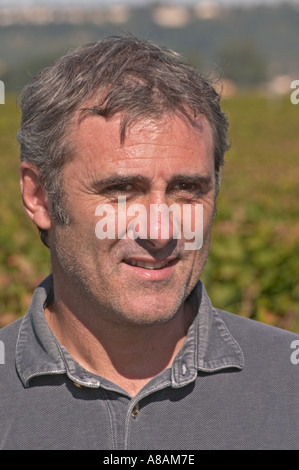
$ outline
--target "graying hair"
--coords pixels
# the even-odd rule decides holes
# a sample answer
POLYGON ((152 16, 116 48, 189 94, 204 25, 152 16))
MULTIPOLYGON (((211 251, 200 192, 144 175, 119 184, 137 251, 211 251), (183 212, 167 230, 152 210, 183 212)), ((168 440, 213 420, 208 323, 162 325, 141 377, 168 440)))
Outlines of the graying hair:
MULTIPOLYGON (((17 137, 20 143, 21 161, 26 161, 34 165, 39 171, 40 181, 50 198, 52 217, 63 224, 68 223, 68 217, 64 207, 63 194, 63 187, 60 176, 63 167, 73 154, 68 130, 75 112, 81 108, 81 113, 93 113, 108 119, 118 112, 122 118, 119 138, 124 141, 127 127, 144 119, 158 120, 171 113, 180 113, 192 123, 199 114, 205 116, 211 126, 214 142, 214 161, 217 193, 219 188, 221 171, 228 146, 227 134, 228 124, 226 117, 220 106, 220 96, 215 90, 212 80, 185 63, 178 54, 168 49, 160 47, 148 41, 143 41, 131 36, 110 37, 71 51, 36 75, 24 88, 19 97, 22 114, 21 124, 17 137), (93 107, 81 107, 88 101, 93 101, 93 107)), ((40 230, 42 241, 47 245, 47 232, 40 230)))

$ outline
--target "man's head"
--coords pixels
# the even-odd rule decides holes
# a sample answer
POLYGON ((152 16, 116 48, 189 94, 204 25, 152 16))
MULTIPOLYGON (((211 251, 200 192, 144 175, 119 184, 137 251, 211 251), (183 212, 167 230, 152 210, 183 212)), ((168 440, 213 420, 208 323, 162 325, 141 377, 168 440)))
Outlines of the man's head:
MULTIPOLYGON (((121 140, 124 141, 127 129, 133 124, 143 121, 160 122, 165 116, 177 114, 181 115, 193 125, 197 116, 205 116, 211 128, 214 145, 214 163, 217 195, 225 153, 228 147, 227 140, 227 123, 226 118, 219 105, 219 97, 208 79, 182 61, 178 54, 151 43, 129 36, 118 38, 108 38, 72 51, 42 71, 28 83, 20 96, 22 115, 21 127, 18 133, 18 139, 21 145, 21 159, 35 166, 39 173, 41 183, 49 197, 53 219, 59 222, 68 223, 68 217, 64 205, 61 171, 65 164, 72 159, 75 150, 68 131, 74 123, 74 117, 83 117, 87 113, 99 115, 106 119, 110 119, 117 114, 121 115, 120 132, 121 140)), ((47 231, 40 229, 43 242, 48 245, 47 231)))
POLYGON ((44 71, 26 87, 21 98, 23 117, 19 136, 22 158, 21 181, 24 204, 30 217, 48 238, 50 248, 56 298, 63 298, 69 310, 92 311, 110 320, 140 324, 166 322, 178 312, 200 276, 209 252, 212 225, 221 169, 227 144, 227 121, 219 106, 219 96, 209 82, 190 67, 185 65, 176 54, 149 43, 128 37, 104 40, 72 52, 44 71), (179 223, 185 227, 186 219, 192 231, 197 224, 196 213, 198 206, 203 207, 203 243, 200 249, 186 250, 185 230, 179 240, 174 235, 174 218, 171 222, 169 237, 160 236, 161 215, 153 222, 160 235, 154 240, 149 224, 143 224, 144 237, 130 238, 126 232, 132 220, 132 208, 136 203, 149 214, 153 206, 162 204, 167 207, 176 204, 183 216, 179 223), (126 235, 122 237, 98 239, 95 232, 99 205, 111 207, 115 215, 116 231, 123 222, 126 235), (126 199, 128 211, 122 216, 118 197, 126 199))

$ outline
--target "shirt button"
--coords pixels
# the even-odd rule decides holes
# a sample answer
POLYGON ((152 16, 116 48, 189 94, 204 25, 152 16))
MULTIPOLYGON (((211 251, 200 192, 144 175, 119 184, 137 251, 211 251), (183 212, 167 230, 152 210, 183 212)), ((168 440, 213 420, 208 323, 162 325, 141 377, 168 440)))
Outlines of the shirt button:
POLYGON ((75 382, 72 383, 78 388, 83 388, 83 385, 75 382))
POLYGON ((139 412, 139 404, 137 403, 134 407, 131 414, 132 417, 135 418, 138 416, 139 412))

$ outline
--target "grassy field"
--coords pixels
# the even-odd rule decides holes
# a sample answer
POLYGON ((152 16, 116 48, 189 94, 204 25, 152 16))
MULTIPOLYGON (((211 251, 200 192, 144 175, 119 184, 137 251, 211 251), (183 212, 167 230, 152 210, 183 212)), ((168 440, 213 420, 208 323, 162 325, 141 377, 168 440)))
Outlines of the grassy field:
MULTIPOLYGON (((233 145, 227 155, 222 185, 218 202, 218 213, 214 226, 211 253, 202 278, 214 305, 224 309, 299 333, 299 164, 299 134, 298 130, 299 106, 292 105, 289 98, 272 99, 255 95, 239 95, 223 102, 223 107, 227 111, 231 124, 230 136, 233 145)), ((0 157, 1 165, 0 210, 1 218, 0 241, 0 326, 4 326, 25 313, 36 285, 50 272, 49 252, 39 240, 37 232, 24 214, 18 184, 19 151, 15 136, 20 117, 15 104, 15 97, 6 97, 6 105, 0 105, 0 157)))

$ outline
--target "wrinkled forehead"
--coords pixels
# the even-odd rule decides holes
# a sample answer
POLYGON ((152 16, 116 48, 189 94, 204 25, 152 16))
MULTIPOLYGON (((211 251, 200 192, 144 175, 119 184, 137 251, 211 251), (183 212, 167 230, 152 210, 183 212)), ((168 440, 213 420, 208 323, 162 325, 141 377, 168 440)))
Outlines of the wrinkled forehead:
POLYGON ((83 115, 79 109, 70 129, 70 141, 72 145, 74 154, 77 154, 78 146, 80 143, 81 150, 84 143, 89 146, 92 141, 96 140, 99 146, 104 151, 111 149, 113 145, 120 148, 138 144, 148 145, 163 144, 172 146, 172 138, 176 140, 176 144, 182 142, 183 146, 186 142, 186 137, 196 145, 202 146, 203 141, 206 148, 207 152, 212 154, 214 150, 213 136, 211 127, 207 120, 202 114, 195 117, 179 113, 169 113, 158 119, 145 117, 138 120, 128 120, 126 114, 120 113, 114 115, 108 119, 93 112, 84 112, 83 115))
POLYGON ((188 175, 189 179, 193 173, 214 181, 214 168, 213 145, 211 130, 206 120, 200 116, 194 124, 176 115, 169 115, 162 120, 143 120, 128 127, 125 139, 122 143, 119 132, 122 116, 117 114, 108 120, 96 115, 90 115, 76 124, 72 130, 72 142, 74 149, 74 158, 66 164, 65 171, 68 166, 67 174, 71 177, 83 172, 91 180, 108 179, 112 174, 122 176, 142 175, 150 180, 168 181, 178 174, 188 175))
MULTIPOLYGON (((137 130, 141 139, 147 132, 163 128, 167 132, 171 131, 174 123, 184 124, 189 132, 193 133, 201 139, 204 133, 208 133, 213 141, 213 134, 211 126, 206 117, 202 114, 194 115, 193 111, 185 107, 182 110, 176 109, 172 111, 166 110, 160 114, 152 115, 145 111, 143 115, 130 109, 124 112, 120 112, 107 116, 103 115, 101 108, 97 103, 99 101, 94 98, 83 103, 72 117, 69 128, 70 132, 77 133, 79 129, 85 128, 89 126, 91 121, 101 124, 100 121, 117 123, 112 132, 118 131, 120 143, 124 143, 126 138, 130 135, 133 128, 135 135, 137 130)), ((108 138, 108 135, 103 135, 103 138, 108 138)))

